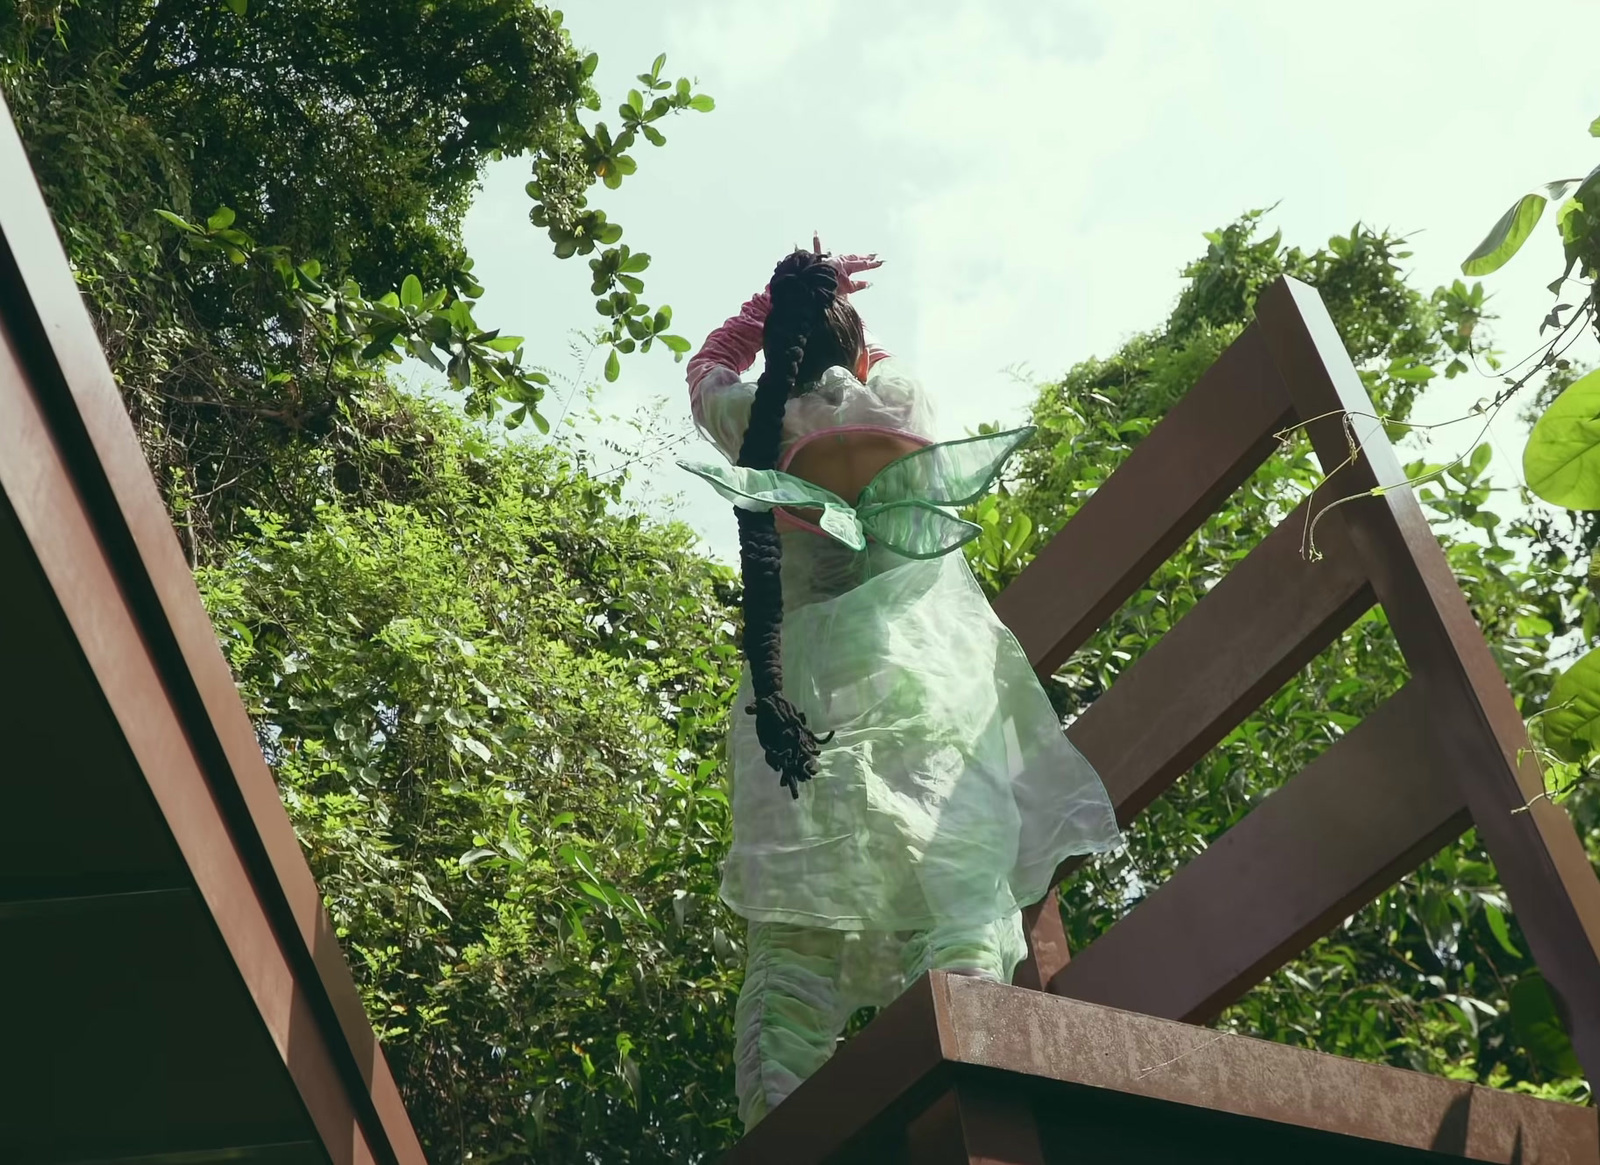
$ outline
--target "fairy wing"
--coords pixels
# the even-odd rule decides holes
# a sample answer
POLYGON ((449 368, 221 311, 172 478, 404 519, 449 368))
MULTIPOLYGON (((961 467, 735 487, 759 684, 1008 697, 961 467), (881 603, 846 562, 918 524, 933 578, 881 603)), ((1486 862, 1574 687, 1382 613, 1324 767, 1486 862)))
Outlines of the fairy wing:
POLYGON ((981 527, 949 513, 947 509, 970 504, 986 493, 1010 456, 1036 432, 1032 425, 1016 429, 930 445, 897 459, 884 468, 862 492, 856 508, 863 530, 896 552, 911 558, 930 558, 949 553, 981 533, 981 527))
POLYGON ((822 512, 818 524, 827 534, 851 549, 860 550, 865 547, 865 534, 856 510, 836 494, 801 478, 773 469, 756 469, 723 463, 679 460, 677 465, 707 481, 722 496, 739 508, 756 511, 769 511, 778 507, 817 509, 822 512))
POLYGON ((829 490, 779 470, 733 466, 723 462, 678 461, 679 466, 709 482, 722 496, 739 508, 762 511, 785 507, 821 510, 818 525, 823 531, 852 550, 863 550, 867 533, 895 552, 911 558, 934 558, 954 551, 981 532, 981 527, 951 514, 948 509, 972 503, 988 490, 1010 456, 1035 432, 1032 426, 927 446, 890 462, 866 487, 854 507, 829 490))

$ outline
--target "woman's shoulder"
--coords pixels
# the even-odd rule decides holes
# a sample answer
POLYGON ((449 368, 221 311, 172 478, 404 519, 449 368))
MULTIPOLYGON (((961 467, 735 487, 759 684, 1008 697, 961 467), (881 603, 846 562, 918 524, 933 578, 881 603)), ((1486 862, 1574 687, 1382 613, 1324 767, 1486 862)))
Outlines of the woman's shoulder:
POLYGON ((847 426, 879 427, 931 436, 932 415, 920 383, 904 365, 885 367, 891 362, 886 359, 875 363, 864 383, 841 366, 828 370, 812 391, 790 399, 785 429, 792 438, 817 430, 847 426))

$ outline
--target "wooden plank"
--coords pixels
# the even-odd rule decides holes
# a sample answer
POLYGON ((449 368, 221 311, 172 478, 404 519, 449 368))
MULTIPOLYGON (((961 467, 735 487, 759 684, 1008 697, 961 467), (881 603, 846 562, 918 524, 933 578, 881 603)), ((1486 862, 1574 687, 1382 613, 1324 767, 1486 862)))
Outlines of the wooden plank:
MULTIPOLYGON (((906 1130, 951 1088, 986 1080, 1019 1097, 1028 1096, 1041 1117, 1066 1108, 1094 1130, 1096 1142, 1115 1141, 1118 1121, 1161 1124, 1174 1139, 1217 1136, 1219 1127, 1249 1134, 1255 1143, 1320 1147, 1319 1160, 1435 1162, 1453 1158, 1508 1165, 1593 1165, 1600 1157, 1600 1125, 1594 1108, 1560 1104, 1385 1066, 1367 1064, 1034 991, 936 972, 914 984, 749 1134, 723 1161, 784 1165, 895 1161, 906 1130)), ((1300 1156, 1254 1154, 1248 1159, 1296 1161, 1300 1156)))
POLYGON ((1436 743, 1428 738, 1427 694, 1414 682, 1397 693, 1084 950, 1050 984, 1055 993, 1172 1019, 1203 1023, 1467 828, 1471 821, 1450 773, 1437 761, 1436 743))
POLYGON ((1371 604, 1371 593, 1336 515, 1322 524, 1327 558, 1312 564, 1299 554, 1305 511, 1296 509, 1142 657, 1120 675, 1114 685, 1069 727, 1068 736, 1098 771, 1124 825, 1129 822, 1301 667, 1327 646, 1371 604))
POLYGON ((1330 473, 1347 459, 1347 444, 1338 416, 1323 416, 1345 410, 1356 422, 1363 445, 1363 458, 1339 471, 1324 490, 1330 500, 1384 486, 1386 493, 1348 503, 1340 510, 1409 666, 1431 695, 1427 713, 1441 763, 1453 774, 1511 900, 1540 969, 1568 1006, 1576 1051, 1590 1079, 1600 1079, 1600 883, 1565 812, 1543 798, 1540 773, 1520 715, 1438 543, 1378 422, 1360 417, 1373 408, 1323 303, 1311 288, 1292 280, 1280 280, 1261 293, 1257 320, 1300 416, 1322 418, 1308 427, 1317 455, 1330 473))
POLYGON ((1012 981, 1014 985, 1034 990, 1047 990, 1050 983, 1070 961, 1070 950, 1061 917, 1057 892, 1053 887, 1039 903, 1023 908, 1023 924, 1029 953, 1015 970, 1012 981))
POLYGON ((3 101, 0 101, 0 286, 5 342, 0 348, 0 482, 3 487, 220 927, 325 1135, 336 1158, 422 1161, 422 1154, 328 919, 205 613, 3 101))
MULTIPOLYGON (((945 1056, 954 1068, 1006 1072, 1013 1088, 1065 1085, 1096 1092, 1082 1107, 1116 1101, 1151 1120, 1183 1122, 1182 1109, 1196 1110, 1190 1129, 1215 1129, 1214 1114, 1231 1114, 1259 1128, 1275 1126, 1359 1139, 1345 1160, 1362 1161, 1361 1147, 1396 1146, 1418 1152, 1418 1160, 1463 1159, 1507 1165, 1592 1165, 1600 1156, 1600 1130, 1595 1109, 1548 1102, 1425 1074, 1361 1062, 961 976, 938 975, 934 986, 945 1056)), ((816 1120, 828 1098, 820 1090, 806 1100, 816 1120)))
POLYGON ((1055 669, 1094 632, 1275 448, 1274 434, 1292 414, 1257 328, 1251 327, 1235 341, 994 603, 996 611, 1022 644, 1035 668, 1045 674, 1055 669))

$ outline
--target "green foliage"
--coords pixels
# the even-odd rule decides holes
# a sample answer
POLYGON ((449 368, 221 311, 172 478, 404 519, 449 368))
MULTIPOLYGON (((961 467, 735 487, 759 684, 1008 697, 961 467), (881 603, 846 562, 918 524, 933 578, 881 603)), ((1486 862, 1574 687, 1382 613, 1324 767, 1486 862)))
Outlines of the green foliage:
POLYGON ((1522 977, 1511 990, 1511 1019, 1519 1040, 1541 1066, 1553 1074, 1572 1077, 1581 1076, 1582 1070, 1565 1030, 1565 1022, 1553 994, 1541 975, 1530 973, 1522 977))
POLYGON ((1486 237, 1461 265, 1462 273, 1471 276, 1489 274, 1499 269, 1516 253, 1531 235, 1543 213, 1547 200, 1543 195, 1531 193, 1524 196, 1495 223, 1486 237))
MULTIPOLYGON (((985 533, 968 548, 974 571, 992 592, 1015 576, 1246 325, 1260 289, 1282 273, 1309 281, 1320 291, 1377 407, 1398 437, 1417 393, 1434 379, 1463 372, 1483 316, 1483 289, 1457 283, 1425 297, 1404 280, 1404 240, 1360 227, 1310 253, 1259 235, 1259 212, 1207 235, 1207 254, 1185 270, 1188 281, 1164 329, 1135 336, 1110 357, 1085 361, 1039 391, 1031 420, 1041 430, 1003 491, 973 509, 985 533)), ((1582 1099, 1583 1082, 1564 1079, 1566 1067, 1515 1031, 1513 991, 1534 969, 1492 865, 1471 833, 1449 846, 1223 1014, 1222 1027, 1320 1050, 1506 1086, 1514 1079, 1551 1096, 1582 1099)), ((1064 919, 1074 948, 1091 941, 1403 685, 1408 675, 1381 610, 1373 609, 1220 743, 1132 824, 1128 855, 1087 865, 1063 891, 1064 919)), ((1489 447, 1482 446, 1450 467, 1418 461, 1405 468, 1442 531, 1472 531, 1445 539, 1447 557, 1507 678, 1528 714, 1544 706, 1552 640, 1569 626, 1570 599, 1525 562, 1532 527, 1504 521, 1490 509, 1489 447)), ((1051 696, 1069 719, 1101 695, 1322 480, 1304 442, 1296 440, 1268 460, 1051 680, 1051 696)), ((1583 793, 1567 802, 1594 853, 1600 857, 1600 799, 1583 793)))
POLYGON ((356 507, 330 499, 301 527, 265 512, 199 580, 284 797, 432 1160, 699 1160, 731 1137, 731 1017, 740 957, 715 889, 730 817, 718 755, 738 659, 729 614, 735 580, 691 550, 687 533, 616 514, 617 484, 600 484, 554 454, 490 440, 481 430, 397 397, 391 405, 433 439, 409 465, 408 501, 356 507))
MULTIPOLYGON (((605 365, 605 380, 615 381, 621 371, 617 353, 648 352, 658 338, 680 361, 690 348, 688 340, 665 332, 671 320, 671 308, 653 309, 639 299, 645 288, 640 275, 650 264, 649 254, 631 252, 627 245, 618 246, 624 231, 601 210, 588 208, 586 191, 597 180, 613 190, 638 167, 630 151, 641 134, 652 146, 663 146, 666 140, 657 123, 667 116, 687 110, 707 113, 715 107, 711 96, 694 93, 691 80, 680 76, 675 84, 661 77, 667 54, 663 53, 637 79, 644 88, 631 90, 618 109, 622 127, 614 138, 604 121, 587 130, 573 110, 569 126, 576 140, 571 152, 542 155, 525 190, 534 203, 528 215, 532 224, 546 230, 557 258, 592 255, 597 245, 606 248, 589 262, 596 312, 609 322, 598 334, 598 342, 612 347, 605 365), (573 157, 581 158, 581 168, 572 166, 573 157)), ((592 54, 584 60, 585 75, 592 73, 598 59, 592 54)), ((600 102, 592 94, 585 107, 598 111, 600 102)))
POLYGON ((1590 652, 1558 677, 1552 688, 1549 707, 1541 721, 1544 742, 1558 756, 1567 761, 1582 761, 1592 754, 1600 740, 1600 654, 1590 652))
MULTIPOLYGON (((1565 268, 1548 288, 1560 300, 1570 282, 1578 282, 1584 293, 1581 303, 1556 302, 1541 326, 1541 335, 1552 328, 1555 333, 1519 379, 1509 379, 1496 404, 1508 399, 1537 374, 1546 373, 1546 385, 1528 414, 1535 422, 1522 459, 1529 490, 1554 505, 1588 513, 1574 517, 1567 532, 1543 518, 1536 527, 1553 580, 1570 594, 1579 608, 1584 643, 1593 643, 1596 629, 1590 587, 1561 577, 1576 554, 1593 549, 1600 536, 1600 522, 1590 515, 1600 510, 1600 483, 1595 478, 1600 432, 1594 419, 1600 404, 1600 372, 1578 377, 1564 354, 1588 325, 1600 336, 1600 169, 1597 165, 1586 177, 1558 180, 1544 187, 1550 201, 1572 194, 1557 211, 1556 223, 1563 245, 1565 268)), ((1562 675, 1541 729, 1560 777, 1558 795, 1565 796, 1589 776, 1587 766, 1600 755, 1600 736, 1589 722, 1600 703, 1600 657, 1591 652, 1562 675)), ((1483 245, 1463 265, 1463 270, 1495 270, 1516 252, 1541 216, 1546 198, 1530 193, 1502 218, 1483 245)), ((1598 120, 1590 124, 1590 136, 1597 136, 1598 120)))
POLYGON ((1530 490, 1556 505, 1576 509, 1600 509, 1600 420, 1600 371, 1583 376, 1559 395, 1538 420, 1531 433, 1523 454, 1523 470, 1530 490))
POLYGON ((410 0, 381 4, 317 0, 264 0, 229 6, 210 0, 129 0, 111 5, 64 0, 22 0, 0 19, 0 54, 27 63, 40 85, 103 88, 185 156, 185 180, 195 207, 234 206, 260 235, 301 255, 312 255, 369 286, 393 286, 410 270, 442 283, 459 252, 459 225, 485 161, 501 155, 561 156, 572 139, 568 110, 590 97, 582 61, 555 12, 525 0, 410 0))
MULTIPOLYGON (((311 4, 296 0, 162 0, 94 6, 40 1, 0 7, 0 80, 276 776, 431 1160, 703 1161, 732 1139, 731 1018, 741 952, 714 890, 729 820, 719 753, 734 666, 731 576, 691 550, 688 535, 620 512, 620 479, 600 481, 552 451, 533 451, 484 428, 489 416, 538 425, 546 374, 528 365, 520 338, 480 327, 473 312, 481 291, 456 229, 484 160, 533 152, 542 175, 585 189, 592 180, 573 110, 592 100, 593 60, 574 53, 555 13, 527 0, 311 4), (443 371, 477 419, 465 420, 397 391, 386 373, 407 356, 443 371)), ((681 354, 665 306, 634 323, 681 354)), ((616 276, 636 280, 649 258, 617 247, 616 276)))
MULTIPOLYGON (((469 414, 494 417, 502 400, 515 406, 506 426, 516 428, 529 416, 543 433, 550 427, 536 407, 550 381, 546 373, 522 367, 523 338, 480 329, 472 317, 473 301, 464 297, 483 293, 470 276, 472 260, 462 260, 456 273, 456 286, 425 291, 416 274, 406 275, 398 293, 391 292, 369 301, 352 278, 335 287, 321 281, 321 264, 312 259, 296 266, 284 247, 259 247, 247 234, 232 227, 234 212, 225 206, 201 224, 160 208, 156 214, 182 233, 178 261, 187 263, 197 256, 223 256, 232 266, 256 265, 281 297, 281 319, 294 324, 300 349, 314 347, 330 381, 370 378, 372 361, 397 364, 408 355, 447 375, 450 385, 464 393, 469 414)), ((293 372, 268 370, 268 384, 291 380, 293 372)), ((227 271, 208 271, 206 277, 218 282, 228 279, 227 271)))
MULTIPOLYGON (((459 222, 487 160, 530 153, 544 181, 580 193, 596 180, 576 111, 599 100, 588 82, 596 62, 574 50, 557 14, 530 0, 456 0, 376 5, 279 0, 230 5, 204 0, 143 0, 106 6, 67 0, 24 0, 0 8, 0 79, 142 441, 194 563, 205 561, 255 506, 302 519, 327 488, 305 472, 327 446, 336 450, 333 483, 347 500, 382 499, 419 435, 385 409, 374 362, 409 355, 446 371, 477 412, 537 426, 545 373, 528 367, 518 344, 472 322, 471 302, 483 294, 459 239, 459 222)), ((661 344, 680 357, 688 342, 669 334, 670 308, 632 312, 617 354, 661 344)), ((649 256, 625 253, 616 273, 636 280, 649 256)))

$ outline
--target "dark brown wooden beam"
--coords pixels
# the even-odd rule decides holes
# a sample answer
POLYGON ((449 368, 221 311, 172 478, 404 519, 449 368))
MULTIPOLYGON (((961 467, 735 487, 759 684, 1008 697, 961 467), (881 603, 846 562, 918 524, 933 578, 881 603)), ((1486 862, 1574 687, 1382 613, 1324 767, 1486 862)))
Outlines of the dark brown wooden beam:
POLYGON ((1068 736, 1099 772, 1124 825, 1133 818, 1372 604, 1360 565, 1344 538, 1337 514, 1323 523, 1326 559, 1308 563, 1299 553, 1305 513, 1301 508, 1285 519, 1144 655, 1119 676, 1114 685, 1068 728, 1068 736))
POLYGON ((1045 674, 1055 669, 1094 632, 1269 455, 1275 446, 1273 434, 1286 423, 1292 411, 1254 325, 1237 339, 994 603, 996 611, 1022 644, 1035 668, 1045 674))
POLYGON ((1084 950, 1050 984, 1055 993, 1172 1019, 1205 1022, 1455 837, 1471 824, 1463 802, 1428 735, 1427 697, 1421 686, 1412 682, 1375 711, 1084 950))
POLYGON ((1028 1092, 1002 1077, 960 1080, 909 1124, 902 1160, 906 1165, 1045 1165, 1047 1159, 1040 1142, 1038 1124, 1028 1092))
POLYGON ((8 113, 0 100, 0 488, 154 801, 336 1165, 374 1160, 394 1165, 423 1161, 422 1152, 372 1028, 203 606, 8 113))
POLYGON ((1002 1093, 1029 1100, 1040 1122, 1063 1113, 1064 1134, 1054 1145, 1040 1128, 1046 1160, 1175 1161, 1192 1159, 1183 1151, 1154 1156, 1127 1148, 1127 1141, 1187 1144, 1206 1162, 1380 1161, 1389 1163, 1464 1160, 1512 1165, 1592 1165, 1600 1156, 1600 1128, 1593 1108, 1555 1103, 1404 1070, 1364 1063, 1037 992, 936 972, 914 984, 724 1157, 726 1164, 797 1165, 915 1160, 904 1153, 904 1135, 921 1117, 930 1152, 966 1147, 965 1133, 932 1139, 940 1123, 949 1135, 962 1106, 934 1108, 952 1088, 1000 1086, 1002 1093), (1229 1152, 1245 1140, 1254 1147, 1248 1155, 1229 1152), (1087 1142, 1095 1150, 1085 1157, 1075 1150, 1087 1142))
POLYGON ((1540 770, 1519 712, 1446 559, 1378 422, 1361 417, 1373 408, 1323 303, 1311 287, 1282 279, 1261 294, 1257 309, 1259 327, 1300 417, 1323 417, 1307 426, 1319 459, 1332 478, 1322 492, 1327 501, 1384 486, 1386 492, 1340 506, 1350 535, 1414 676, 1429 689, 1427 713, 1440 764, 1454 777, 1511 900, 1540 969, 1568 1006, 1575 1049, 1590 1079, 1600 1079, 1600 883, 1565 812, 1544 797, 1540 770), (1364 456, 1342 469, 1349 449, 1337 414, 1355 417, 1364 456))
POLYGON ((1012 981, 1014 985, 1034 990, 1047 990, 1050 983, 1070 961, 1070 949, 1061 917, 1057 891, 1053 887, 1041 901, 1023 909, 1023 925, 1029 953, 1015 970, 1012 981))

